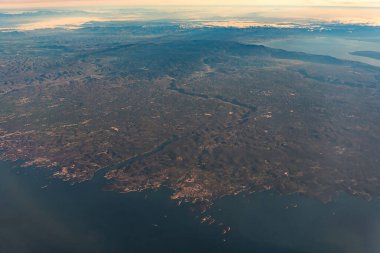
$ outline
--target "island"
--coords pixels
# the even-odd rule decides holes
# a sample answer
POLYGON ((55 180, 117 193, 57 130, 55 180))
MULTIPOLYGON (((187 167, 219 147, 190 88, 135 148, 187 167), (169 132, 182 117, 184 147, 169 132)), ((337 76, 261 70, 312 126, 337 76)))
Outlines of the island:
POLYGON ((351 52, 352 55, 360 56, 369 58, 377 60, 380 60, 380 52, 372 51, 354 51, 356 52, 351 52))

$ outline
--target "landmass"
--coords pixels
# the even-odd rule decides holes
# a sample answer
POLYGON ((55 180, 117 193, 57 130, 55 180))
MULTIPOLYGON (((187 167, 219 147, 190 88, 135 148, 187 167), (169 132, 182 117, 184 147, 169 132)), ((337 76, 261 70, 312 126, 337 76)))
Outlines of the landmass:
POLYGON ((377 60, 380 60, 380 52, 372 51, 356 51, 351 53, 353 55, 365 57, 377 60))
POLYGON ((0 160, 23 160, 25 166, 51 167, 53 177, 72 182, 80 182, 100 177, 106 180, 105 189, 127 192, 166 187, 172 190, 172 198, 179 201, 199 202, 206 206, 222 196, 273 189, 282 193, 301 193, 325 202, 330 201, 336 193, 342 191, 366 198, 380 195, 379 172, 380 134, 380 68, 360 63, 341 60, 330 57, 291 52, 217 38, 220 33, 220 28, 183 28, 179 26, 130 26, 113 28, 92 27, 75 30, 8 33, 0 38, 0 160))

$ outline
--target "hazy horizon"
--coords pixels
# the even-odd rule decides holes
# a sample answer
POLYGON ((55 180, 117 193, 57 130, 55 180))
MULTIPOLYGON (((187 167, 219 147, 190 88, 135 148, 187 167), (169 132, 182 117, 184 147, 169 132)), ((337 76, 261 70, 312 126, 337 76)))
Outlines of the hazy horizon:
POLYGON ((337 0, 285 0, 281 1, 275 0, 271 0, 267 1, 263 0, 258 0, 254 2, 247 0, 224 0, 220 1, 214 0, 166 0, 162 1, 146 0, 142 0, 137 3, 131 0, 111 0, 106 2, 98 0, 79 0, 75 1, 71 0, 67 1, 62 1, 54 0, 56 1, 40 0, 2 0, 0 4, 0 9, 13 8, 40 8, 63 7, 97 6, 176 6, 307 6, 311 7, 315 6, 320 7, 320 6, 337 7, 380 7, 380 1, 378 0, 353 1, 337 0))
POLYGON ((28 30, 52 28, 60 27, 70 29, 80 28, 84 24, 92 22, 127 21, 138 21, 169 20, 181 22, 181 24, 190 25, 233 27, 237 27, 241 28, 266 26, 287 28, 311 26, 327 24, 356 24, 372 26, 380 26, 380 9, 376 8, 340 7, 318 7, 300 6, 296 7, 288 6, 251 6, 247 7, 237 6, 232 7, 224 6, 181 6, 177 7, 160 5, 162 6, 137 6, 133 7, 129 6, 118 7, 84 6, 51 8, 54 11, 38 13, 35 11, 50 8, 10 9, 0 11, 0 13, 5 14, 0 25, 0 30, 4 31, 17 30, 28 30), (32 16, 29 14, 35 12, 32 16))

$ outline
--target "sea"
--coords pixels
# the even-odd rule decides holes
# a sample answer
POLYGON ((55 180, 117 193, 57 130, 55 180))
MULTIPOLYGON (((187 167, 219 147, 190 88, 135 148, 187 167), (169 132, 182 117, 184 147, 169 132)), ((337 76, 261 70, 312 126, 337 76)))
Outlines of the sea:
POLYGON ((334 201, 324 204, 317 200, 298 194, 282 195, 273 191, 269 191, 225 197, 218 200, 207 212, 202 214, 190 203, 180 204, 170 199, 171 190, 165 189, 124 194, 103 189, 104 184, 97 180, 74 184, 51 178, 47 168, 22 167, 16 162, 0 162, 0 253, 87 253, 105 252, 109 253, 134 252, 182 253, 243 252, 278 253, 380 253, 380 199, 364 200, 344 193, 338 194, 334 201), (210 225, 200 221, 207 214, 215 218, 216 222, 210 225), (222 233, 227 226, 231 229, 227 234, 222 233))
POLYGON ((356 38, 349 38, 334 36, 306 36, 302 37, 290 37, 282 39, 264 40, 259 43, 269 47, 281 49, 289 51, 302 52, 310 54, 325 55, 331 56, 340 59, 360 62, 375 66, 380 67, 380 60, 354 55, 350 53, 357 51, 369 51, 380 52, 380 43, 379 45, 380 38, 377 38, 372 41, 356 38))

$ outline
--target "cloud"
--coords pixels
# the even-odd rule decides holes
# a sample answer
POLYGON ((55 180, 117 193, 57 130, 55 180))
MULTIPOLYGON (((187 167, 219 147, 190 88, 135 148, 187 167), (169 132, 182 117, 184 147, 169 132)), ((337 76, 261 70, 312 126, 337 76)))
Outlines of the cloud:
MULTIPOLYGON (((196 7, 182 6, 163 6, 151 8, 100 8, 95 5, 73 9, 38 10, 37 12, 32 12, 28 10, 6 11, 1 11, 8 14, 2 16, 2 25, 0 22, 0 29, 12 30, 29 30, 55 28, 76 29, 82 27, 83 24, 91 22, 122 21, 175 20, 186 25, 199 24, 210 26, 243 27, 261 26, 290 27, 294 24, 304 26, 327 23, 345 23, 375 25, 380 25, 380 8, 358 8, 354 7, 346 8, 307 7, 303 6, 294 7, 264 6, 243 6, 231 8, 231 6, 200 6, 196 7), (23 15, 21 19, 17 15, 23 15)), ((19 3, 24 2, 32 3, 35 0, 11 0, 19 3)), ((81 3, 93 3, 93 0, 90 1, 82 0, 81 3)), ((65 4, 70 3, 67 1, 63 1, 65 4)), ((9 0, 0 0, 1 1, 11 1, 9 0)), ((124 4, 129 1, 123 1, 124 4)))
POLYGON ((79 28, 84 24, 89 22, 102 21, 106 21, 102 19, 97 17, 65 17, 61 18, 47 19, 43 21, 33 22, 22 24, 18 26, 17 25, 17 30, 26 31, 38 29, 62 28, 70 29, 74 29, 79 28))

